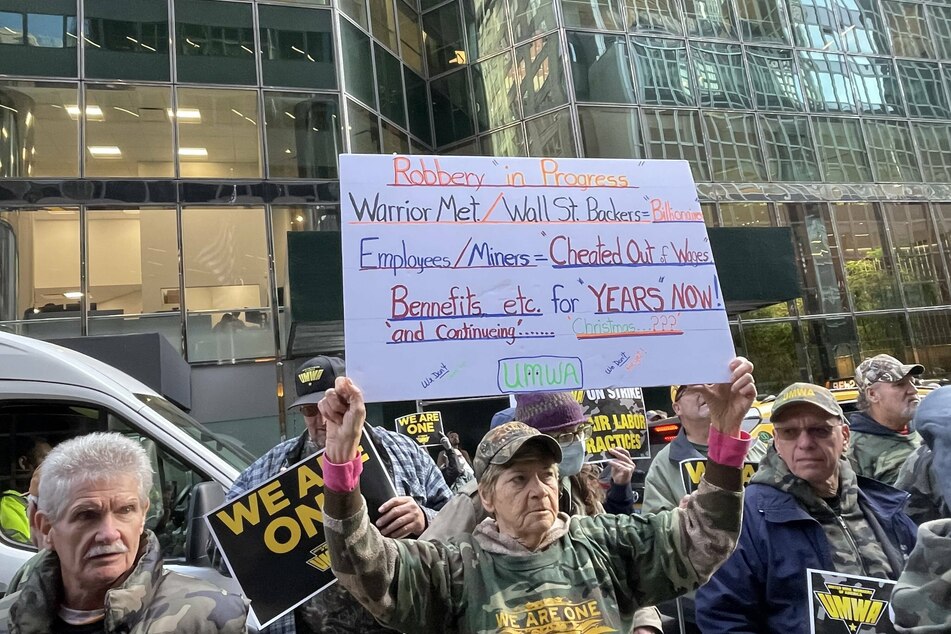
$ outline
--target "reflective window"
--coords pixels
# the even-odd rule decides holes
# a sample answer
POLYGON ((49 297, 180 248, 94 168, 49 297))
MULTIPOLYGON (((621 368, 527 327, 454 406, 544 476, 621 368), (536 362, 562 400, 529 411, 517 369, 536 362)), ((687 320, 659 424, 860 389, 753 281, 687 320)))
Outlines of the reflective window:
POLYGON ((823 204, 798 204, 789 203, 779 205, 778 210, 781 222, 791 228, 797 261, 800 265, 800 275, 803 303, 801 307, 809 314, 837 313, 848 311, 848 306, 845 291, 845 277, 840 265, 838 248, 827 206, 823 204))
POLYGON ((720 203, 720 212, 722 219, 722 226, 738 227, 749 226, 771 226, 770 212, 768 203, 753 202, 720 203))
POLYGON ((671 110, 656 110, 644 109, 644 131, 649 157, 656 159, 669 159, 686 160, 690 162, 694 180, 698 182, 710 181, 710 177, 705 158, 707 154, 703 142, 704 137, 700 125, 699 113, 695 111, 671 110))
POLYGON ((636 110, 632 108, 591 107, 579 106, 578 112, 584 156, 590 158, 644 158, 645 154, 640 138, 639 123, 636 110))
POLYGON ((337 85, 334 58, 331 11, 261 5, 259 11, 263 83, 267 85, 334 89, 337 85))
POLYGON ((76 84, 59 84, 36 82, 0 82, 0 177, 9 178, 42 177, 79 177, 78 123, 80 112, 76 84))
POLYGON ((914 182, 922 179, 907 122, 899 121, 871 120, 863 120, 871 163, 876 182, 914 182))
POLYGON ((522 42, 535 36, 551 31, 557 27, 556 21, 553 0, 509 0, 511 10, 513 14, 513 31, 516 43, 522 42))
POLYGON ((480 141, 482 154, 486 156, 496 156, 509 157, 526 156, 527 151, 523 132, 521 126, 517 125, 507 128, 501 129, 485 136, 481 137, 480 141))
POLYGON ((409 131, 421 139, 428 145, 432 145, 432 138, 430 114, 430 103, 426 88, 426 82, 418 75, 404 66, 404 78, 408 111, 409 131))
POLYGON ((938 233, 941 244, 943 247, 945 254, 951 253, 951 203, 938 203, 933 205, 938 228, 938 233))
POLYGON ((210 0, 175 0, 176 41, 178 76, 179 81, 209 83, 256 84, 252 9, 250 5, 210 0))
POLYGON ((800 378, 804 370, 800 368, 800 355, 798 351, 796 338, 798 334, 795 322, 787 322, 759 323, 755 324, 747 323, 741 324, 746 356, 757 366, 757 389, 772 394, 777 394, 793 380, 800 378))
POLYGON ((270 283, 265 232, 266 215, 264 208, 194 208, 184 207, 181 212, 186 317, 187 359, 191 362, 267 357, 275 355, 273 324, 271 320, 270 283))
POLYGON ((754 182, 766 180, 763 157, 760 151, 755 123, 754 115, 742 113, 728 113, 706 112, 704 115, 710 152, 711 173, 714 181, 721 182, 754 182))
POLYGON ((626 38, 621 36, 568 32, 569 59, 571 63, 575 97, 579 101, 587 101, 613 103, 634 103, 635 97, 630 59, 626 38))
POLYGON ((366 4, 366 0, 337 0, 337 5, 345 15, 349 17, 356 23, 365 29, 369 29, 368 20, 368 13, 366 4))
POLYGON ((783 14, 782 3, 778 0, 737 0, 736 4, 741 33, 744 40, 748 42, 759 43, 776 43, 785 44, 790 42, 790 38, 783 14))
POLYGON ((145 0, 85 0, 86 39, 85 50, 85 71, 87 76, 97 78, 166 81, 170 78, 168 10, 166 4, 145 0))
POLYGON ((858 98, 858 104, 862 112, 872 114, 904 116, 905 110, 902 103, 901 91, 892 59, 861 57, 851 57, 849 61, 852 78, 855 85, 858 98))
POLYGON ((790 20, 795 32, 796 42, 800 47, 828 50, 837 50, 841 48, 838 30, 835 20, 835 0, 789 0, 790 20))
POLYGON ((370 37, 352 24, 347 21, 340 21, 341 35, 345 74, 345 86, 348 93, 372 107, 376 107, 375 87, 370 37))
POLYGON ((376 55, 376 62, 377 84, 379 99, 380 113, 402 127, 406 127, 406 111, 404 103, 404 97, 402 79, 402 68, 398 59, 381 47, 374 45, 374 51, 376 55))
POLYGON ((381 141, 379 127, 379 117, 354 101, 347 99, 348 116, 349 120, 348 128, 350 144, 350 152, 355 153, 381 153, 381 141))
POLYGON ((626 10, 624 0, 562 0, 562 9, 565 26, 570 27, 576 27, 591 28, 603 30, 625 30, 626 10))
POLYGON ((943 182, 951 182, 951 125, 942 123, 912 123, 921 158, 924 177, 926 181, 943 182))
POLYGON ((418 73, 423 73, 422 50, 422 32, 419 22, 419 15, 403 2, 397 1, 396 5, 399 27, 401 60, 418 73))
POLYGON ((576 153, 569 109, 564 109, 525 121, 526 133, 528 140, 528 155, 536 157, 575 157, 576 153))
POLYGON ((87 85, 86 93, 85 176, 90 177, 130 177, 135 178, 174 177, 173 124, 170 89, 166 87, 134 86, 121 84, 104 86, 87 85))
POLYGON ((453 1, 423 16, 424 39, 430 76, 437 75, 456 68, 467 63, 466 52, 464 46, 463 33, 460 22, 459 9, 457 2, 453 1))
POLYGON ((860 359, 859 347, 853 318, 849 316, 832 317, 825 316, 820 319, 804 320, 801 324, 801 329, 805 343, 805 352, 809 359, 812 380, 821 385, 827 380, 842 378, 850 378, 854 376, 854 370, 860 359))
POLYGON ((270 3, 295 4, 305 5, 322 6, 326 6, 330 5, 330 0, 266 0, 270 3))
POLYGON ((470 156, 479 154, 479 143, 477 139, 471 139, 467 141, 449 148, 440 150, 440 154, 459 156, 470 156))
POLYGON ((668 40, 652 38, 633 38, 633 42, 637 75, 637 84, 640 102, 653 105, 694 105, 695 99, 690 82, 690 74, 688 66, 686 43, 681 40, 668 40))
POLYGON ((518 104, 518 84, 512 52, 508 51, 500 55, 487 59, 472 66, 472 77, 475 94, 477 118, 480 132, 511 124, 520 119, 518 104))
POLYGON ((78 208, 45 208, 22 211, 0 211, 0 240, 6 246, 12 247, 12 255, 19 266, 3 266, 0 270, 0 321, 4 330, 42 339, 80 336, 80 304, 82 296, 80 285, 80 229, 78 208))
POLYGON ((940 66, 936 63, 919 61, 897 60, 898 72, 911 116, 930 118, 951 118, 951 113, 942 83, 940 66))
POLYGON ((741 109, 751 109, 752 105, 747 77, 743 62, 742 49, 738 45, 695 42, 690 45, 701 106, 741 109))
POLYGON ((917 356, 916 359, 926 366, 926 373, 929 377, 944 378, 951 376, 951 348, 948 344, 951 339, 951 315, 944 310, 934 312, 914 312, 909 314, 912 338, 917 356))
POLYGON ((852 85, 844 55, 802 51, 799 53, 801 73, 804 79, 806 94, 810 109, 817 112, 852 112, 856 110, 853 100, 852 85))
POLYGON ((77 73, 77 48, 78 36, 75 0, 46 0, 42 2, 28 1, 4 2, 0 7, 8 10, 0 12, 0 73, 26 75, 75 77, 77 73))
POLYGON ((933 58, 935 54, 924 13, 924 5, 907 2, 899 2, 892 0, 882 0, 882 6, 892 40, 894 54, 900 56, 933 58))
POLYGON ((873 182, 872 175, 859 122, 855 119, 816 117, 814 123, 819 154, 823 167, 824 179, 828 182, 873 182))
POLYGON ((269 177, 274 178, 333 179, 338 177, 337 166, 337 157, 344 147, 340 137, 341 125, 337 95, 311 94, 271 92, 267 90, 264 94, 269 177))
POLYGON ((804 111, 804 105, 800 79, 794 65, 792 51, 780 49, 749 47, 747 51, 749 66, 757 107, 761 109, 779 111, 804 111))
POLYGON ((430 85, 432 104, 432 113, 437 147, 442 147, 463 139, 474 134, 473 109, 469 84, 465 70, 460 70, 432 81, 430 85))
MULTIPOLYGON (((462 4, 467 32, 469 50, 473 59, 480 59, 498 52, 510 46, 512 42, 512 37, 510 32, 512 19, 508 0, 463 0, 462 4)), ((569 5, 565 2, 566 22, 569 5)))
POLYGON ((385 120, 381 120, 381 125, 382 153, 387 154, 397 153, 400 154, 409 154, 409 140, 407 134, 396 126, 390 123, 385 120))
POLYGON ((936 45, 937 56, 942 59, 946 60, 951 59, 951 7, 933 4, 928 6, 928 12, 931 18, 932 32, 936 45))
POLYGON ((882 20, 875 0, 837 0, 837 16, 839 25, 842 30, 840 34, 844 50, 855 53, 888 55, 891 51, 886 34, 886 30, 882 20))
POLYGON ((684 18, 688 36, 711 37, 734 39, 738 38, 732 4, 721 0, 683 0, 684 10, 684 18))
POLYGON ((820 181, 819 171, 808 120, 806 116, 780 115, 759 115, 764 137, 770 179, 778 181, 820 181))
POLYGON ((626 0, 630 15, 629 22, 631 30, 635 32, 644 32, 677 35, 683 35, 683 28, 681 24, 679 4, 677 0, 626 0))
POLYGON ((885 228, 878 208, 870 203, 833 203, 831 206, 839 237, 841 250, 845 263, 847 286, 856 312, 901 307, 893 258, 886 247, 885 228))
POLYGON ((178 153, 180 175, 185 178, 235 178, 262 177, 258 124, 260 120, 256 91, 201 88, 178 88, 178 107, 177 116, 179 143, 178 153))
POLYGON ((551 35, 520 46, 516 48, 516 66, 520 83, 520 90, 522 97, 523 112, 526 117, 567 103, 567 92, 562 60, 562 54, 557 36, 551 35))
POLYGON ((86 213, 88 299, 90 303, 89 334, 111 334, 159 332, 178 350, 181 346, 181 324, 176 209, 129 208, 120 210, 106 210, 88 209, 86 213))
POLYGON ((906 306, 913 307, 923 307, 947 304, 949 299, 949 292, 944 265, 927 206, 923 203, 904 204, 894 203, 884 203, 884 216, 888 224, 898 267, 898 271, 906 306))
POLYGON ((880 354, 887 354, 899 359, 911 359, 913 352, 911 346, 909 334, 904 314, 888 314, 884 315, 874 315, 856 316, 856 326, 861 358, 866 358, 880 354))
POLYGON ((393 0, 369 0, 370 24, 372 35, 378 40, 394 51, 398 51, 398 47, 396 17, 394 10, 393 0))
POLYGON ((720 226, 719 217, 718 219, 716 204, 712 203, 701 203, 701 208, 704 218, 705 226, 711 227, 720 226))

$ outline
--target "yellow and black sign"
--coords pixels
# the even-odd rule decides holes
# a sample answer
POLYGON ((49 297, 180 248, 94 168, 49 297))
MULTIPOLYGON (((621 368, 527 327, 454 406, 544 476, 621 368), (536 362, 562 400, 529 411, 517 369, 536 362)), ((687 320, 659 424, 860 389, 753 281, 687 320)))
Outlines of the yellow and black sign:
POLYGON ((435 411, 414 413, 399 417, 395 421, 397 432, 410 437, 421 446, 438 446, 444 433, 441 412, 435 411))
MULTIPOLYGON (((330 567, 330 557, 323 531, 324 480, 322 476, 323 452, 312 456, 285 470, 265 483, 211 512, 205 518, 229 569, 252 604, 256 617, 264 627, 336 581, 330 567)), ((384 502, 396 495, 393 485, 373 445, 365 439, 361 449, 364 464, 361 479, 361 490, 371 510, 375 512, 384 502)))
POLYGON ((890 619, 889 602, 894 583, 890 580, 841 574, 836 572, 807 569, 811 607, 812 629, 813 634, 891 634, 896 631, 890 619))
MULTIPOLYGON (((688 459, 680 462, 681 474, 685 489, 688 494, 696 490, 705 471, 706 460, 702 459, 688 459)), ((759 467, 759 463, 753 462, 745 462, 743 467, 742 476, 742 483, 744 487, 748 486, 753 476, 759 467)))
POLYGON ((650 456, 648 437, 648 430, 642 393, 640 387, 588 390, 577 390, 572 392, 575 399, 581 404, 592 430, 590 437, 586 440, 585 447, 590 462, 602 461, 611 457, 602 455, 609 450, 619 448, 626 449, 633 458, 646 458, 650 456))
POLYGON ((500 610, 495 613, 498 632, 506 634, 550 634, 556 632, 583 632, 600 633, 615 632, 610 628, 606 627, 601 608, 597 600, 590 599, 575 602, 563 597, 547 597, 521 605, 509 610, 500 610))

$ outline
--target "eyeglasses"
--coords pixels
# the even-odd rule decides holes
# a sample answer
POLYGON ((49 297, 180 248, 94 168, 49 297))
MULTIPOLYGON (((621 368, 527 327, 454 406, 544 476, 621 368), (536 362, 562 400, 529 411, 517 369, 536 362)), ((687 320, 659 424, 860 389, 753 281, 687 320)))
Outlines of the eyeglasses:
POLYGON ((300 407, 300 410, 303 415, 307 417, 316 417, 319 413, 319 407, 315 404, 307 404, 300 407))
POLYGON ((774 427, 774 434, 776 439, 784 441, 796 441, 804 430, 813 440, 822 440, 830 438, 836 428, 841 427, 841 423, 836 425, 832 425, 805 427, 774 427))
POLYGON ((590 424, 587 424, 580 426, 572 432, 565 432, 551 435, 560 445, 565 446, 577 441, 583 441, 590 437, 594 427, 590 424))

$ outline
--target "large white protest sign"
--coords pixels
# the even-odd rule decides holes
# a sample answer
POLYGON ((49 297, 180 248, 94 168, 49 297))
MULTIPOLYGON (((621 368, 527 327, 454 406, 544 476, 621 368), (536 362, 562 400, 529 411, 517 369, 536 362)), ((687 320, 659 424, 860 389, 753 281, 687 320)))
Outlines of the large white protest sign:
POLYGON ((426 399, 546 390, 586 389, 725 381, 734 350, 711 250, 688 164, 680 161, 347 155, 341 157, 341 206, 347 370, 371 400, 426 399))

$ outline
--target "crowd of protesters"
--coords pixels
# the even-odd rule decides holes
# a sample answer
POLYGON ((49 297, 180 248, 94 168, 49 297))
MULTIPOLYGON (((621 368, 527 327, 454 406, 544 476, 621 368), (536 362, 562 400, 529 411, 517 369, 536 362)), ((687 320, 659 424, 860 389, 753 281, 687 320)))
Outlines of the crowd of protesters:
MULTIPOLYGON (((346 377, 341 359, 317 356, 298 368, 295 407, 303 414, 307 431, 271 449, 240 476, 228 494, 230 500, 262 484, 291 465, 323 449, 325 530, 337 583, 266 628, 268 633, 323 632, 624 632, 809 632, 811 620, 807 568, 893 581, 892 614, 898 632, 951 632, 951 386, 935 389, 921 403, 915 379, 925 368, 880 354, 862 362, 855 373, 859 409, 849 418, 829 389, 806 383, 789 384, 771 403, 772 442, 753 439, 740 427, 756 395, 752 364, 740 357, 730 362, 728 384, 671 386, 672 408, 682 425, 679 435, 655 456, 645 479, 643 508, 636 513, 631 486, 635 463, 623 449, 609 452, 610 475, 600 486, 597 471, 583 460, 591 427, 579 403, 568 393, 542 392, 517 395, 515 407, 499 414, 471 457, 450 433, 437 462, 407 437, 367 424, 361 388, 346 377), (380 518, 372 524, 361 490, 360 441, 373 443, 398 495, 376 510, 380 518), (689 493, 680 469, 683 461, 706 461, 700 484, 689 493), (679 624, 657 611, 678 598, 679 624), (751 462, 759 467, 747 484, 742 474, 751 462)), ((136 441, 121 435, 94 433, 63 442, 31 463, 30 493, 13 493, 3 530, 42 549, 21 571, 0 604, 0 632, 245 632, 248 603, 209 584, 165 570, 155 535, 145 528, 153 477, 148 456, 136 441)))

